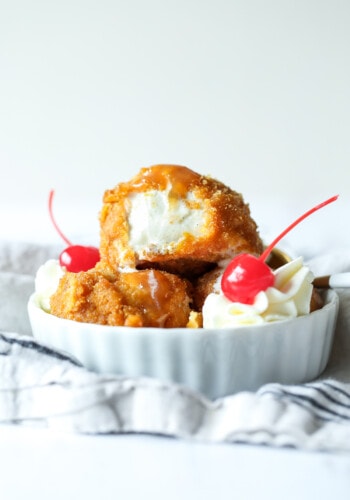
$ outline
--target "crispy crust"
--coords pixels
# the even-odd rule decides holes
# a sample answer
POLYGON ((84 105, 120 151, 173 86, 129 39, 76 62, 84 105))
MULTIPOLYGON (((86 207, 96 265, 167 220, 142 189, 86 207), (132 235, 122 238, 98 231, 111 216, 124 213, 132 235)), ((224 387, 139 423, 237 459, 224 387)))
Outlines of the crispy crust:
POLYGON ((186 281, 174 275, 160 271, 152 270, 125 272, 117 272, 100 263, 96 268, 86 272, 74 273, 68 272, 64 274, 60 281, 58 288, 51 298, 51 313, 59 317, 89 323, 118 326, 147 327, 186 327, 190 315, 191 287, 186 281))
POLYGON ((256 224, 251 217, 249 207, 243 200, 242 195, 232 190, 220 182, 207 176, 199 175, 186 167, 171 165, 157 165, 149 168, 144 168, 128 182, 119 184, 113 189, 105 191, 100 218, 100 248, 101 258, 107 262, 114 268, 122 267, 141 268, 154 267, 185 276, 202 274, 219 261, 243 252, 261 254, 263 247, 256 224), (162 191, 167 190, 170 204, 180 200, 186 204, 190 210, 203 209, 204 216, 200 234, 195 237, 188 232, 184 232, 179 240, 173 242, 164 249, 150 241, 141 252, 131 246, 129 221, 130 199, 135 193, 145 193, 153 190, 162 191))
POLYGON ((219 268, 217 268, 199 277, 194 283, 194 295, 193 293, 194 301, 194 309, 197 311, 201 311, 205 300, 207 296, 215 291, 215 286, 217 282, 220 278, 222 274, 223 270, 219 268))

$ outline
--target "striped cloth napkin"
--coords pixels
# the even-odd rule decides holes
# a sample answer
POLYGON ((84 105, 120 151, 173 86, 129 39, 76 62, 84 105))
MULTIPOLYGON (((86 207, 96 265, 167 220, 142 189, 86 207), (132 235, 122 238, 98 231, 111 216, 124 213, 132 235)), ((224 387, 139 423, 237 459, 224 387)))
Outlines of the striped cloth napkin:
MULTIPOLYGON (((350 451, 350 290, 339 290, 340 308, 334 345, 329 363, 321 378, 311 383, 291 386, 276 384, 265 385, 256 392, 243 392, 214 401, 209 400, 199 394, 181 386, 152 379, 108 376, 90 372, 69 356, 41 344, 32 337, 26 312, 26 303, 32 290, 35 270, 43 261, 55 254, 56 248, 12 245, 0 245, 0 423, 42 426, 63 431, 94 434, 107 433, 148 433, 209 442, 246 443, 313 450, 350 451)), ((350 258, 329 254, 317 257, 311 265, 317 272, 328 273, 333 268, 334 272, 350 271, 350 258)))

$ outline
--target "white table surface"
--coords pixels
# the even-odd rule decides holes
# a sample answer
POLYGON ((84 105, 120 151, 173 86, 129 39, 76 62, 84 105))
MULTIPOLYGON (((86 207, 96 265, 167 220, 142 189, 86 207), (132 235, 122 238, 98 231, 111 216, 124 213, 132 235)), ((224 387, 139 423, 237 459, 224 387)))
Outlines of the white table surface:
POLYGON ((8 426, 0 426, 0 454, 1 500, 31 499, 35 500, 104 499, 157 499, 161 500, 231 498, 242 500, 247 499, 316 499, 321 500, 349 498, 350 489, 350 454, 311 453, 292 450, 240 445, 211 445, 176 440, 160 437, 129 435, 97 436, 81 436, 55 433, 47 430, 8 426))

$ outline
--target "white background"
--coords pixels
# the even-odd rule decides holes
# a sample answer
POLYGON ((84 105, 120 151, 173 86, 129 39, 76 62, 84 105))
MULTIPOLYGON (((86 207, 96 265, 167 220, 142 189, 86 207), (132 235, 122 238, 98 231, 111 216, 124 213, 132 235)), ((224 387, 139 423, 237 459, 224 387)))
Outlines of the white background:
MULTIPOLYGON (((300 250, 314 248, 314 254, 333 246, 349 248, 348 223, 350 212, 350 0, 0 0, 0 237, 59 242, 47 215, 48 190, 55 188, 55 214, 64 231, 75 238, 98 239, 98 215, 104 190, 134 175, 140 167, 162 162, 184 164, 203 174, 211 174, 243 193, 265 238, 276 235, 296 215, 338 192, 340 200, 295 230, 289 241, 300 250)), ((58 437, 15 427, 0 430, 3 491, 8 500, 23 498, 97 498, 102 491, 105 498, 174 498, 269 498, 344 498, 349 488, 349 457, 258 448, 192 446, 184 442, 139 437, 58 437)))
POLYGON ((271 224, 282 230, 288 221, 283 216, 285 204, 297 215, 311 206, 336 193, 341 195, 336 212, 330 208, 325 216, 325 232, 347 231, 346 211, 350 190, 349 162, 350 158, 350 2, 346 0, 49 0, 0 0, 0 225, 1 235, 25 239, 41 237, 59 241, 47 217, 47 196, 51 188, 56 189, 55 212, 62 229, 70 235, 91 233, 93 237, 98 234, 97 218, 104 190, 134 175, 140 167, 162 162, 184 164, 204 174, 211 174, 243 193, 264 236, 271 224))

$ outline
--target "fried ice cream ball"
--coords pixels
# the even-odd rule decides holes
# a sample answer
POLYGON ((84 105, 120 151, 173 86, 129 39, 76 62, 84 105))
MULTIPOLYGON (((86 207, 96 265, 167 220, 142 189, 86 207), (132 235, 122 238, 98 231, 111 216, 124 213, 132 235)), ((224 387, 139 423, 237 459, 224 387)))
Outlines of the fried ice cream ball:
POLYGON ((149 268, 159 269, 180 275, 193 277, 202 274, 215 266, 217 262, 243 252, 255 254, 260 254, 263 248, 256 224, 251 218, 249 208, 240 194, 211 177, 201 175, 183 166, 169 165, 158 165, 143 169, 128 182, 118 184, 115 188, 105 192, 100 217, 100 256, 114 268, 127 267, 142 269, 149 268))
POLYGON ((213 270, 208 272, 201 276, 195 281, 194 286, 194 292, 193 296, 194 298, 194 302, 193 306, 195 310, 201 312, 204 303, 206 298, 209 294, 214 292, 219 293, 221 286, 221 277, 223 272, 223 268, 216 268, 213 270))
POLYGON ((51 297, 51 313, 59 317, 82 322, 116 326, 147 327, 161 327, 165 328, 180 327, 185 327, 188 322, 191 310, 190 305, 190 283, 174 275, 156 270, 149 270, 125 272, 116 272, 107 267, 101 265, 89 271, 76 273, 66 272, 62 277, 56 291, 51 297))

